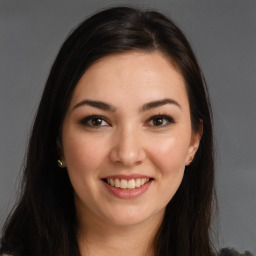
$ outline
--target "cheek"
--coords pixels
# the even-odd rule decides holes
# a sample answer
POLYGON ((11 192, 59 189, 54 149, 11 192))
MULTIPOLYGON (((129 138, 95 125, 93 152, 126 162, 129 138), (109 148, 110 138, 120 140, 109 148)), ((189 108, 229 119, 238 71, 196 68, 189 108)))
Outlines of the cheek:
POLYGON ((83 136, 78 135, 76 136, 68 136, 68 134, 63 142, 64 153, 64 157, 68 170, 73 173, 87 175, 85 174, 93 173, 94 175, 98 174, 95 171, 101 163, 105 156, 104 146, 102 144, 102 140, 92 139, 92 137, 83 135, 83 136))
POLYGON ((175 178, 175 176, 179 176, 184 174, 183 173, 186 161, 186 158, 188 150, 188 143, 186 140, 182 140, 177 137, 173 136, 175 137, 166 138, 162 140, 157 143, 153 143, 150 148, 151 148, 150 155, 151 155, 151 159, 154 163, 161 175, 168 176, 175 178))
POLYGON ((158 193, 162 195, 158 198, 158 202, 162 205, 166 206, 173 197, 177 191, 182 181, 184 175, 185 165, 186 156, 188 147, 186 143, 181 143, 178 139, 174 138, 170 138, 165 140, 160 144, 156 144, 152 149, 151 154, 151 159, 156 169, 157 177, 156 175, 157 183, 158 187, 157 188, 158 193))

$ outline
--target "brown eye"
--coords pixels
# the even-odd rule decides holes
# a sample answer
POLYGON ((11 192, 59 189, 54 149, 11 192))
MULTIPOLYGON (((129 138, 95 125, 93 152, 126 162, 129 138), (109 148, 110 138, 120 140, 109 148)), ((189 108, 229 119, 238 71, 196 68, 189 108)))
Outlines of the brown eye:
POLYGON ((101 125, 103 121, 101 118, 92 118, 91 120, 91 124, 94 126, 101 126, 101 125))
POLYGON ((155 127, 156 126, 160 126, 164 124, 164 119, 162 118, 156 118, 152 120, 155 127))
POLYGON ((159 115, 157 116, 152 117, 149 121, 149 125, 152 126, 159 127, 166 126, 171 123, 174 123, 173 117, 172 119, 170 116, 163 115, 159 115))
POLYGON ((108 126, 109 125, 102 116, 89 116, 85 118, 84 118, 80 123, 86 126, 98 128, 105 126, 108 126))

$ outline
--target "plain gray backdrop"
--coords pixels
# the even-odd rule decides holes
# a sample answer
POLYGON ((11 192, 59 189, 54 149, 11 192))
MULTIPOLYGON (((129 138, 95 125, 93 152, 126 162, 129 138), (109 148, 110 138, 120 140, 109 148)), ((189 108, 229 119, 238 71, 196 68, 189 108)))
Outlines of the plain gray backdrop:
POLYGON ((107 0, 103 1, 91 0, 0 0, 0 165, 0 228, 3 223, 16 198, 16 191, 19 183, 20 171, 28 139, 29 130, 50 68, 59 48, 69 32, 86 17, 97 10, 117 4, 124 4, 135 5, 146 8, 154 8, 173 18, 187 36, 197 56, 205 76, 209 89, 214 113, 217 168, 216 178, 220 220, 219 229, 219 243, 221 247, 228 246, 233 247, 240 251, 248 250, 256 254, 256 113, 256 1, 252 0, 193 0, 123 1, 107 0))

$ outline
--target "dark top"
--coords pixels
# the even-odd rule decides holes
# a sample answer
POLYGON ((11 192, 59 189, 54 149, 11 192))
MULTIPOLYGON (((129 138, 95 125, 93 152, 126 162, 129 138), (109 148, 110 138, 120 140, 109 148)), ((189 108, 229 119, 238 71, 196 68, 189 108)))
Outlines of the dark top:
POLYGON ((219 256, 254 256, 253 254, 248 251, 243 252, 245 253, 240 253, 237 251, 233 249, 228 248, 225 248, 221 249, 219 256))

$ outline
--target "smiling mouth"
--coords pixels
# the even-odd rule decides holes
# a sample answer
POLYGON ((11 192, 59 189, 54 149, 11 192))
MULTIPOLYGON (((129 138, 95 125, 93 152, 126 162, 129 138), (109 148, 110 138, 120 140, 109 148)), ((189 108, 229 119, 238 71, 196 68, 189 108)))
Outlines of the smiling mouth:
POLYGON ((139 188, 153 180, 153 178, 144 178, 128 179, 130 180, 125 179, 121 179, 115 178, 116 179, 110 178, 106 178, 102 180, 104 181, 104 182, 113 187, 118 188, 124 190, 133 190, 137 188, 139 188))

